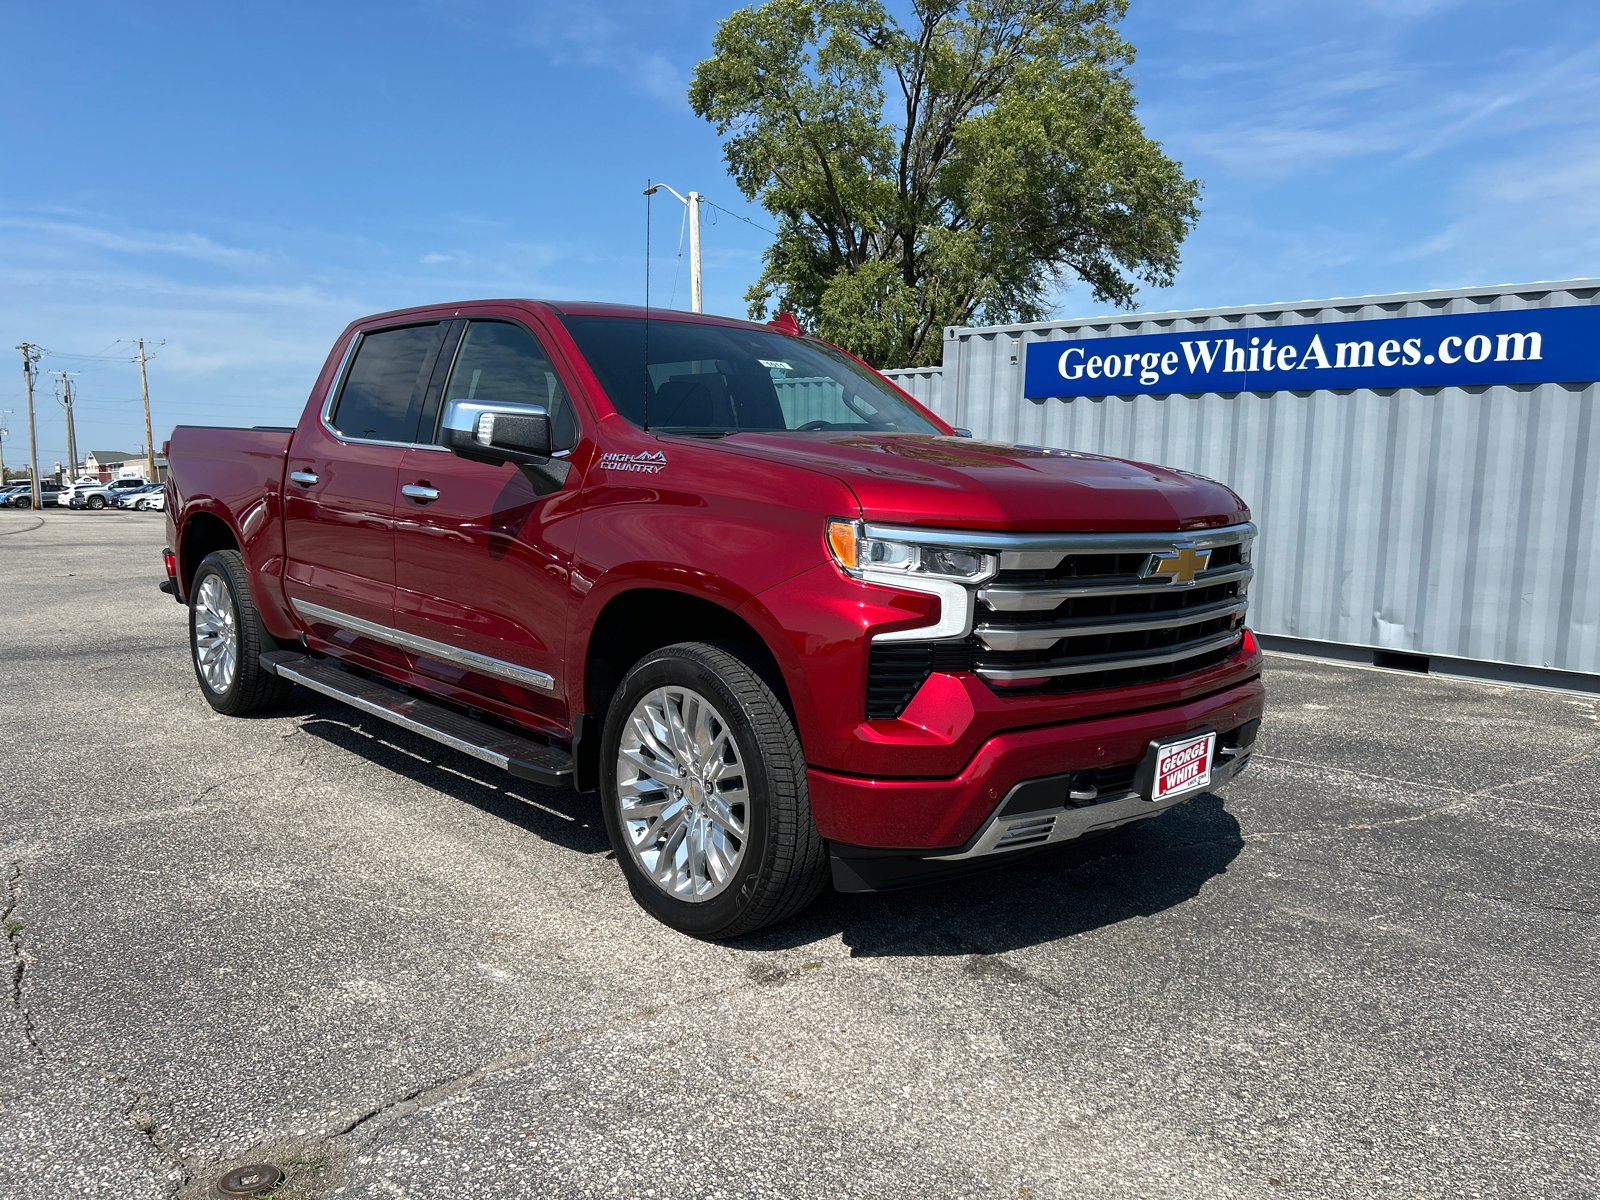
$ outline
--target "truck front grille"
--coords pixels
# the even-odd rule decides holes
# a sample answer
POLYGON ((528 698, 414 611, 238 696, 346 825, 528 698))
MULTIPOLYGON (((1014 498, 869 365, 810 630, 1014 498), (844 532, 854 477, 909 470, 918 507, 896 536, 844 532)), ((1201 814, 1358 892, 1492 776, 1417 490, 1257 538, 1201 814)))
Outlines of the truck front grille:
POLYGON ((973 671, 996 693, 1010 696, 1082 692, 1147 684, 1192 674, 1222 662, 1236 649, 1244 628, 1254 526, 1249 524, 1217 530, 1167 534, 1017 535, 1000 542, 1000 572, 977 593, 973 633, 960 641, 875 643, 869 657, 867 715, 875 720, 899 716, 931 671, 973 671), (1164 575, 1157 568, 1175 558, 1180 569, 1164 575), (1193 583, 1173 582, 1188 572, 1193 583))

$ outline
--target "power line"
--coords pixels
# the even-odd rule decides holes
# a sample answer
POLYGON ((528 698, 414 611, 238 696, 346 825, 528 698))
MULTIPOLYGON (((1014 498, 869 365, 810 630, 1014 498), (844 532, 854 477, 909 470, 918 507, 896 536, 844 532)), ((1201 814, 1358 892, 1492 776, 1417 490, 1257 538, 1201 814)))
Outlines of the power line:
POLYGON ((779 236, 776 232, 761 225, 740 214, 736 213, 702 197, 703 202, 707 204, 715 210, 726 214, 774 237, 779 236))

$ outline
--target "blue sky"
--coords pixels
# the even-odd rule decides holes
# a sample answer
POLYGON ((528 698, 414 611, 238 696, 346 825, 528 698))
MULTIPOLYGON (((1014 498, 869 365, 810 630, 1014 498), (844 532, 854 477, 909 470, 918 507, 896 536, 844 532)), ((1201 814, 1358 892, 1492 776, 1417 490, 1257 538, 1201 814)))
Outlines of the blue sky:
MULTIPOLYGON (((0 374, 7 465, 25 461, 26 431, 18 341, 49 347, 43 369, 78 371, 78 448, 136 449, 143 441, 136 368, 115 358, 118 338, 167 339, 150 368, 157 442, 176 423, 292 422, 333 337, 351 317, 407 304, 490 295, 641 300, 645 177, 700 190, 732 212, 769 225, 731 186, 714 131, 689 112, 684 89, 729 4, 386 0, 382 3, 63 5, 0 0, 9 53, 0 80, 0 346, 14 365, 0 374)), ((1134 1, 1124 32, 1140 50, 1135 68, 1146 128, 1205 183, 1203 215, 1174 288, 1140 295, 1146 311, 1600 275, 1600 4, 1554 0, 1342 0, 1336 3, 1134 1)), ((768 235, 725 214, 706 214, 706 308, 739 315, 768 235)), ((672 297, 681 205, 656 205, 654 299, 672 297)), ((41 464, 65 458, 64 424, 47 375, 38 401, 41 464)), ((1081 286, 1059 297, 1062 317, 1106 312, 1081 286)), ((676 280, 676 303, 687 307, 687 265, 676 280)))

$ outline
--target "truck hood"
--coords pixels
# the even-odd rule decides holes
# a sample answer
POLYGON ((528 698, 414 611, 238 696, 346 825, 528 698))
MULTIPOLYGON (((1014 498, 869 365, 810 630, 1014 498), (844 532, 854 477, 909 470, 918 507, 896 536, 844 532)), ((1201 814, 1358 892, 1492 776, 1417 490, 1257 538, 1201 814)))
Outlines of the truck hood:
POLYGON ((752 432, 730 435, 723 445, 744 454, 782 461, 832 475, 854 490, 867 520, 886 523, 1026 531, 1165 531, 1210 528, 1249 520, 1248 507, 1226 486, 1198 475, 1159 466, 1067 450, 942 436, 844 433, 773 434, 752 432))

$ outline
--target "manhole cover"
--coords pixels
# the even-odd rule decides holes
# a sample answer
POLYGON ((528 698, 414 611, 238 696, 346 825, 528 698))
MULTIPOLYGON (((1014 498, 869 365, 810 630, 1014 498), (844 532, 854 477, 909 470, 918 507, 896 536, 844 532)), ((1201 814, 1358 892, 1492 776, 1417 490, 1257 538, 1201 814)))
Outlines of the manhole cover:
POLYGON ((268 1163, 241 1166, 230 1171, 218 1180, 215 1190, 218 1197, 244 1197, 255 1196, 279 1186, 285 1179, 285 1174, 278 1166, 268 1163))

